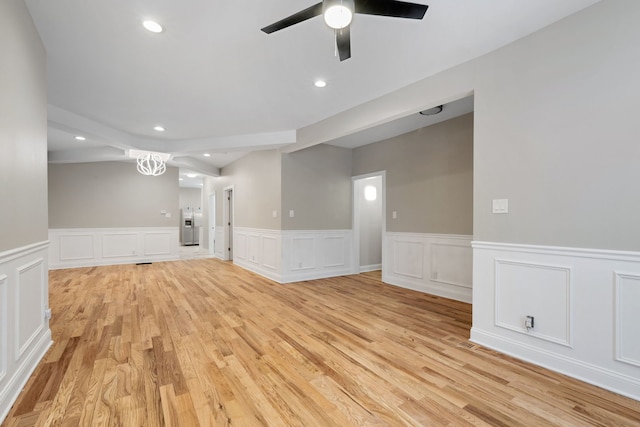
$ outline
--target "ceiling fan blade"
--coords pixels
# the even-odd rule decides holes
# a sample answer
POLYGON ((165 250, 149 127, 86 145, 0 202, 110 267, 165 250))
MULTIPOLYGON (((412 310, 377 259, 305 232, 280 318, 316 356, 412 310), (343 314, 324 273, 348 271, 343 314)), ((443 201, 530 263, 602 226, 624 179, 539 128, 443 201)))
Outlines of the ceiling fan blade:
POLYGON ((428 8, 427 5, 391 0, 356 0, 355 5, 355 13, 364 14, 385 16, 402 18, 419 19, 423 18, 428 8))
POLYGON ((269 34, 296 24, 302 22, 306 20, 322 14, 322 1, 312 6, 274 23, 261 29, 265 33, 269 34))
POLYGON ((348 26, 342 29, 336 30, 336 42, 340 61, 343 61, 351 57, 350 32, 350 27, 348 26))

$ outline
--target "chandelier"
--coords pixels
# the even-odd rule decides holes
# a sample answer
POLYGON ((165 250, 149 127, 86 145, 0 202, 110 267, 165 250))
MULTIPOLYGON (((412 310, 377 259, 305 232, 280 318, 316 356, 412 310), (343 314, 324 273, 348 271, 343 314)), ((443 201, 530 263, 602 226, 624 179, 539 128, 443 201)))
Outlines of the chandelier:
POLYGON ((129 157, 137 159, 137 169, 140 174, 148 176, 158 176, 163 174, 166 170, 166 162, 171 158, 170 154, 137 150, 129 150, 129 157))

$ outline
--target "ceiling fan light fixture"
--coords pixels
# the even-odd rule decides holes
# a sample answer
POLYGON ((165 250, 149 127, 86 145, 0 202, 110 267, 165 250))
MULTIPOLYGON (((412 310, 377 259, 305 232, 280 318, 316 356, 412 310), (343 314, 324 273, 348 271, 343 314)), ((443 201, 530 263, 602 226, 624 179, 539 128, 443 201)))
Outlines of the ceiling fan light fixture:
POLYGON ((327 1, 323 2, 324 7, 323 16, 326 24, 333 29, 342 29, 347 27, 351 22, 353 18, 354 4, 353 0, 341 0, 327 1))

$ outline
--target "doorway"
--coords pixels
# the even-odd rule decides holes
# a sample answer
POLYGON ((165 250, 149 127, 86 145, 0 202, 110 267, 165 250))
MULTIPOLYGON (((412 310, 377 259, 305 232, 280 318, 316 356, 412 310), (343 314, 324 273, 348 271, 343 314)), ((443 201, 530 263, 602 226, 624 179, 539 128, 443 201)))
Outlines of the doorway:
POLYGON ((209 194, 208 207, 209 212, 208 219, 208 223, 209 227, 208 234, 208 242, 209 254, 215 255, 215 250, 216 216, 216 200, 215 193, 209 194))
POLYGON ((234 215, 234 206, 233 193, 234 191, 233 186, 224 188, 224 197, 223 214, 225 235, 224 260, 233 260, 233 237, 234 215))
POLYGON ((353 201, 353 228, 354 232, 353 257, 354 273, 382 270, 384 253, 383 243, 386 224, 385 171, 352 177, 353 201))

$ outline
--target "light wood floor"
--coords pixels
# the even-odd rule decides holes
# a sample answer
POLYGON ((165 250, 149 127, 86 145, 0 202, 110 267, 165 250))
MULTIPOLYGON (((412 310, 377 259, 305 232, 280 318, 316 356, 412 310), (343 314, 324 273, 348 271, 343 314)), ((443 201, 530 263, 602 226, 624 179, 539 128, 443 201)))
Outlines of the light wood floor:
POLYGON ((107 426, 357 426, 447 425, 538 426, 640 426, 640 403, 468 343, 472 306, 383 284, 376 273, 284 285, 277 284, 213 258, 162 263, 62 270, 50 272, 50 304, 54 312, 51 326, 55 343, 33 376, 2 426, 60 425, 107 426))

